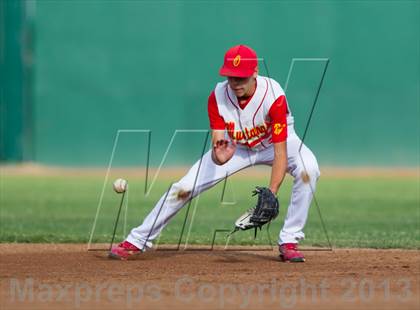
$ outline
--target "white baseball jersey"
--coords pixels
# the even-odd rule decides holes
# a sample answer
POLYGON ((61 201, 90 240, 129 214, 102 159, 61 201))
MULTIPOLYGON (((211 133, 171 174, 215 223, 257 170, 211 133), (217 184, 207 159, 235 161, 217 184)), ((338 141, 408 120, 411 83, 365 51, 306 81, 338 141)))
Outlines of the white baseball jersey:
POLYGON ((226 81, 217 84, 214 92, 217 104, 218 111, 225 123, 225 128, 228 136, 232 139, 236 140, 238 144, 256 150, 267 148, 272 142, 273 132, 277 135, 281 135, 282 131, 287 131, 286 126, 293 124, 293 118, 287 105, 284 92, 280 85, 274 80, 270 78, 261 76, 257 76, 256 82, 257 82, 256 90, 250 100, 243 109, 239 105, 237 97, 226 81), (276 123, 273 127, 273 120, 270 114, 270 110, 276 101, 279 103, 279 99, 284 99, 280 104, 286 105, 283 109, 287 114, 287 124, 276 123))

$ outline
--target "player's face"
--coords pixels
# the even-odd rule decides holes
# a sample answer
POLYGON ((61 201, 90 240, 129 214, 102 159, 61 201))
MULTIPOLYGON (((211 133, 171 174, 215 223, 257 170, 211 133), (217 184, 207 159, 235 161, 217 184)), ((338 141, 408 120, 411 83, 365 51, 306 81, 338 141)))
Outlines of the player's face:
POLYGON ((237 97, 246 97, 251 95, 254 90, 255 80, 254 76, 250 76, 252 77, 241 78, 237 77, 228 77, 228 82, 230 87, 234 92, 237 97))

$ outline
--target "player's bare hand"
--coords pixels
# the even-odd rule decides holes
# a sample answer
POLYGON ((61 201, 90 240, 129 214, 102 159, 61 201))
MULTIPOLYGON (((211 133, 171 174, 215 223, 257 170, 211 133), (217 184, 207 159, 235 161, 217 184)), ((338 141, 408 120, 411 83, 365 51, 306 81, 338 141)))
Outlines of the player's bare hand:
POLYGON ((215 144, 213 146, 213 159, 217 165, 222 165, 231 159, 236 150, 236 142, 233 140, 230 141, 223 139, 219 140, 217 140, 215 144))

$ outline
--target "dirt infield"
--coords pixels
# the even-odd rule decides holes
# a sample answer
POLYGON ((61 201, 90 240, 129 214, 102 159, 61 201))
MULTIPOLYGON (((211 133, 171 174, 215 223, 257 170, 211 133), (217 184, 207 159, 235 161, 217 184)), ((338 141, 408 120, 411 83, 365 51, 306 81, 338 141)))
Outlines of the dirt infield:
POLYGON ((420 252, 403 250, 375 250, 341 249, 330 252, 306 251, 306 263, 283 263, 278 260, 276 251, 257 249, 249 252, 240 247, 230 251, 218 250, 186 251, 152 250, 129 261, 115 261, 106 258, 106 252, 86 252, 86 245, 0 244, 1 309, 55 309, 59 308, 104 309, 116 308, 149 309, 289 309, 397 309, 418 309, 420 305, 419 283, 420 273, 420 252))

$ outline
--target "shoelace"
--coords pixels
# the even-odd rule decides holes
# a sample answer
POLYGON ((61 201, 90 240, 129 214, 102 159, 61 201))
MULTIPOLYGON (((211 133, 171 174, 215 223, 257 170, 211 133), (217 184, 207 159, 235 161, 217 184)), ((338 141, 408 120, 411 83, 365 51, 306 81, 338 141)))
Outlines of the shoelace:
POLYGON ((126 241, 123 242, 118 245, 121 247, 122 247, 127 250, 138 250, 136 246, 135 248, 135 246, 131 244, 126 241))
POLYGON ((289 250, 297 250, 297 245, 292 243, 288 244, 281 245, 284 247, 289 250))

